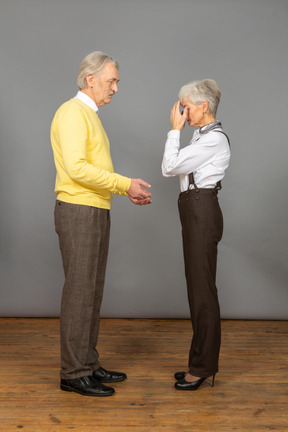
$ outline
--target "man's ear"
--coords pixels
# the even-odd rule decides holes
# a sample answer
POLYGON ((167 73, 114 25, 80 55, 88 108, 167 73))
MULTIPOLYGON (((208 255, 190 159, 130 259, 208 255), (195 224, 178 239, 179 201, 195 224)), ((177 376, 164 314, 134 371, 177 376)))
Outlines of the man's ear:
POLYGON ((93 87, 95 83, 95 79, 94 75, 90 74, 86 76, 86 82, 88 87, 91 88, 93 87))

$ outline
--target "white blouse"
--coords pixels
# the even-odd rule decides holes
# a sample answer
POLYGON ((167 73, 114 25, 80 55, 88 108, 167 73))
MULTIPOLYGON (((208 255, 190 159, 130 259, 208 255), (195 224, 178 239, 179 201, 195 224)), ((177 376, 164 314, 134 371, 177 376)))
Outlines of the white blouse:
POLYGON ((190 144, 182 149, 180 149, 180 130, 171 130, 168 134, 165 147, 162 164, 162 174, 166 177, 180 176, 180 186, 181 192, 186 191, 189 185, 189 180, 188 175, 193 172, 194 174, 194 180, 198 188, 214 188, 217 182, 223 179, 225 171, 228 167, 231 153, 229 144, 225 134, 218 132, 223 130, 220 122, 215 122, 195 131, 190 144))

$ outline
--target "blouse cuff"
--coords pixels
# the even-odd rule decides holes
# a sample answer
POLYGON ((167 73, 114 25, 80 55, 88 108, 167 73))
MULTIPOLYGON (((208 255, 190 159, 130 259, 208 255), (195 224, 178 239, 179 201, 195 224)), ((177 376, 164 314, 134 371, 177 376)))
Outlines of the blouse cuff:
POLYGON ((167 137, 169 138, 173 138, 180 139, 180 130, 170 130, 168 133, 167 137))

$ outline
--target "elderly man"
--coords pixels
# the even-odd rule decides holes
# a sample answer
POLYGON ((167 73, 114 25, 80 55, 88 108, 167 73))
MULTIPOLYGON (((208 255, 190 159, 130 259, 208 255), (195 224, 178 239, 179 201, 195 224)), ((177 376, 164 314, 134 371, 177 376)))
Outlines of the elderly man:
POLYGON ((146 189, 151 185, 140 179, 130 179, 114 172, 110 152, 109 141, 97 113, 100 106, 110 103, 113 95, 118 92, 119 70, 118 62, 105 54, 98 51, 90 54, 82 61, 78 75, 77 83, 80 90, 74 98, 61 105, 54 117, 51 128, 51 139, 56 169, 56 179, 55 190, 57 197, 55 208, 55 227, 58 235, 65 276, 61 307, 61 375, 60 389, 67 391, 72 391, 89 396, 108 396, 114 394, 114 388, 102 384, 123 381, 126 377, 125 373, 108 371, 100 366, 98 353, 96 348, 98 336, 100 307, 102 299, 109 242, 110 220, 110 203, 113 193, 128 196, 134 204, 143 205, 151 203, 151 193, 146 189))

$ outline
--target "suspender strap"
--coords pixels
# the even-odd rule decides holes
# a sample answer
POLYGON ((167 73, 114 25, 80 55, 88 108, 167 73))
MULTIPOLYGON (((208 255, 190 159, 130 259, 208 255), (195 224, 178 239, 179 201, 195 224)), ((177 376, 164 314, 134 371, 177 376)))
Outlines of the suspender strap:
POLYGON ((189 174, 189 185, 188 190, 190 189, 190 185, 194 185, 194 186, 196 190, 196 186, 194 180, 194 176, 193 172, 189 174))
MULTIPOLYGON (((190 186, 193 185, 196 191, 197 190, 199 189, 196 184, 194 180, 194 174, 193 172, 189 174, 189 184, 188 191, 190 190, 190 186)), ((218 191, 219 190, 222 188, 221 181, 218 181, 216 185, 213 189, 218 191)))
POLYGON ((226 136, 226 137, 228 141, 229 147, 231 147, 230 142, 230 140, 228 136, 225 132, 221 131, 217 131, 215 130, 212 132, 217 132, 221 133, 226 136))

